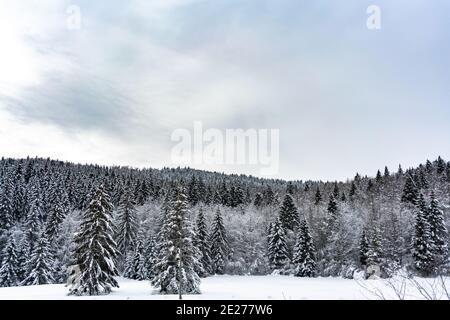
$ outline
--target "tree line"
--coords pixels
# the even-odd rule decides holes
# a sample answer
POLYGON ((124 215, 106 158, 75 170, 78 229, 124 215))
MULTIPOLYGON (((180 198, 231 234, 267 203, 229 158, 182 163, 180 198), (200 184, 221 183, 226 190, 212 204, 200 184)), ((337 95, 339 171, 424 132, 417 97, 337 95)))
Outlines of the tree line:
POLYGON ((382 277, 389 277, 402 268, 423 276, 448 275, 448 236, 450 192, 450 164, 440 158, 404 171, 400 166, 394 174, 386 168, 371 178, 358 175, 346 182, 294 181, 270 180, 241 175, 227 175, 184 168, 170 169, 140 169, 76 164, 40 158, 0 160, 0 286, 29 285, 66 282, 69 265, 80 265, 81 275, 70 291, 74 294, 105 294, 118 284, 114 277, 119 275, 138 280, 148 280, 163 293, 176 293, 180 282, 185 293, 199 293, 200 278, 215 274, 263 274, 278 273, 304 277, 325 276, 350 277, 372 265, 380 266, 382 277))

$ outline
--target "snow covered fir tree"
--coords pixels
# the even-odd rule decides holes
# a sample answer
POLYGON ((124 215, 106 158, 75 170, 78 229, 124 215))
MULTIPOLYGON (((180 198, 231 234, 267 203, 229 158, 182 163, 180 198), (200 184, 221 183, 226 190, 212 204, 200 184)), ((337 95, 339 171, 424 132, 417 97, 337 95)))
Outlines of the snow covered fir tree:
POLYGON ((200 293, 200 278, 197 272, 198 270, 202 271, 202 267, 199 258, 201 255, 200 251, 194 244, 194 240, 195 234, 188 216, 189 214, 187 197, 183 187, 177 186, 173 192, 172 200, 169 204, 169 209, 162 224, 159 236, 161 243, 158 249, 156 260, 153 266, 155 276, 152 278, 152 283, 155 287, 159 288, 159 292, 165 294, 176 294, 180 292, 183 294, 196 294, 200 293))
POLYGON ((41 158, 13 159, 3 157, 0 161, 0 287, 39 284, 65 283, 73 266, 78 266, 80 274, 70 289, 72 295, 95 295, 108 294, 117 287, 117 275, 152 283, 157 293, 176 294, 181 287, 182 293, 200 293, 200 278, 217 274, 234 275, 260 275, 276 273, 301 277, 334 276, 350 278, 374 265, 380 267, 380 277, 390 277, 400 270, 426 277, 449 275, 450 163, 439 157, 415 168, 381 169, 371 177, 358 174, 347 182, 325 181, 288 181, 202 171, 186 168, 142 169, 77 164, 41 158))
POLYGON ((107 294, 111 292, 112 287, 118 287, 118 283, 114 277, 118 275, 116 264, 118 253, 116 244, 112 237, 113 233, 112 222, 112 205, 104 186, 100 185, 94 192, 93 198, 84 213, 79 232, 75 236, 74 241, 76 245, 74 254, 77 265, 80 267, 80 273, 70 290, 70 294, 77 295, 94 295, 107 294))

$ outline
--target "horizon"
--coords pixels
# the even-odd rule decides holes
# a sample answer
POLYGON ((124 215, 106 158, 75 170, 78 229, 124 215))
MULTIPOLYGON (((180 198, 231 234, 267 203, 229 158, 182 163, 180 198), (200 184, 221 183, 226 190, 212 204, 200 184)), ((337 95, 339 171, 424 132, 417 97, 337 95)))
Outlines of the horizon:
MULTIPOLYGON (((356 171, 354 175, 343 180, 334 180, 328 179, 322 180, 300 179, 290 180, 279 178, 273 178, 243 173, 230 173, 200 169, 192 167, 181 167, 183 166, 173 167, 168 166, 162 167, 135 167, 131 165, 121 165, 109 164, 89 163, 77 162, 49 157, 35 156, 29 156, 17 158, 2 156, 2 159, 22 160, 33 159, 37 159, 55 161, 76 165, 87 166, 98 166, 110 168, 127 168, 135 170, 147 170, 182 169, 199 171, 211 174, 217 174, 229 176, 234 175, 240 176, 243 175, 248 177, 266 180, 277 180, 287 182, 296 182, 333 183, 335 182, 340 183, 347 183, 353 181, 356 175, 359 174, 362 178, 375 179, 377 172, 372 175, 356 171)), ((436 159, 427 159, 414 166, 406 167, 401 164, 399 164, 404 172, 410 169, 416 169, 421 165, 425 165, 426 161, 429 161, 433 163, 440 157, 447 163, 449 161, 439 155, 436 159)), ((395 168, 388 168, 390 174, 397 174, 399 167, 395 168)), ((376 170, 383 174, 385 166, 376 170)))

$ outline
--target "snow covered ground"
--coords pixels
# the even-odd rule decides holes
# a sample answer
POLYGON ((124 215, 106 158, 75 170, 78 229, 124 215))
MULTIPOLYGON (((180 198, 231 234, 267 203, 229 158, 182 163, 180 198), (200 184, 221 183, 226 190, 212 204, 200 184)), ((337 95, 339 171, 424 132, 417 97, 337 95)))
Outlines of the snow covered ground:
MULTIPOLYGON (((275 276, 214 276, 202 280, 201 288, 203 293, 199 295, 184 296, 185 299, 209 299, 213 300, 224 299, 260 300, 272 299, 291 300, 304 299, 319 299, 323 300, 330 299, 358 299, 362 300, 373 299, 380 299, 381 294, 388 299, 398 299, 392 287, 393 282, 397 288, 401 288, 401 280, 395 282, 383 280, 353 280, 338 278, 299 278, 273 275, 275 276)), ((67 296, 68 288, 63 285, 49 285, 22 287, 0 288, 0 299, 43 299, 47 300, 76 299, 177 299, 177 295, 158 295, 147 281, 138 281, 119 278, 120 288, 116 288, 111 295, 96 297, 79 297, 67 296)), ((437 292, 436 298, 442 299, 447 298, 438 279, 415 279, 429 292, 437 292), (432 290, 433 285, 436 289, 432 290)), ((406 281, 406 299, 425 299, 413 283, 406 281)), ((450 278, 446 278, 446 287, 450 289, 450 278)))

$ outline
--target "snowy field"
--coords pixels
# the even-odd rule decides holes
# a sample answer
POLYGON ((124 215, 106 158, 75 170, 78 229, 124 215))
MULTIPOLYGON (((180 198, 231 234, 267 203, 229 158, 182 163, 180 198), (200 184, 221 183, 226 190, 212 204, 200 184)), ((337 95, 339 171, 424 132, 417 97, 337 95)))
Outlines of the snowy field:
MULTIPOLYGON (((217 300, 222 299, 263 300, 277 299, 281 300, 314 299, 326 300, 331 299, 359 300, 380 299, 382 294, 386 299, 399 299, 392 287, 393 282, 398 290, 403 282, 399 280, 395 282, 383 280, 353 280, 338 278, 299 278, 283 276, 214 276, 202 280, 201 288, 203 293, 199 295, 184 296, 185 299, 204 299, 217 300)), ((140 300, 153 299, 177 299, 177 295, 158 295, 147 281, 138 281, 119 278, 120 288, 115 288, 111 295, 96 297, 79 297, 67 296, 68 289, 63 285, 49 285, 22 287, 0 288, 0 300, 15 299, 38 299, 50 300, 73 299, 136 299, 140 300)), ((435 298, 446 299, 447 297, 438 280, 418 279, 418 283, 429 292, 435 292, 435 298)), ((416 285, 410 282, 406 282, 405 299, 425 299, 420 293, 416 285)), ((446 278, 446 288, 450 287, 450 278, 446 278)))

